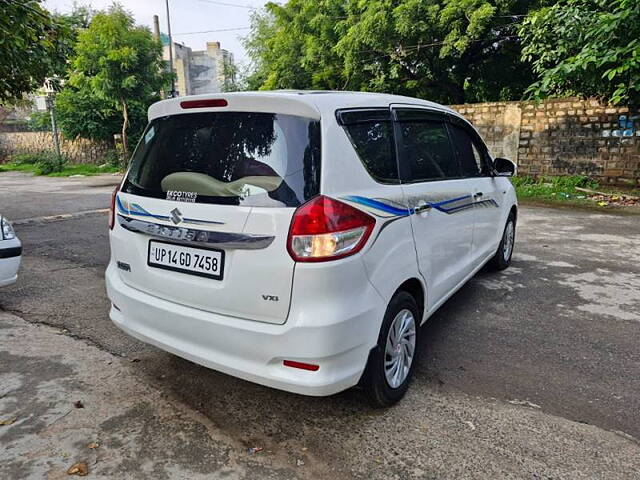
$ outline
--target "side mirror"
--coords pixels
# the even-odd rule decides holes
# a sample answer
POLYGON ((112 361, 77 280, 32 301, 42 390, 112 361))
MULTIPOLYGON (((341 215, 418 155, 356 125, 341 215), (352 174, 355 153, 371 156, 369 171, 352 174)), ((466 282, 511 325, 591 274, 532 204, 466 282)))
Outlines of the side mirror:
POLYGON ((515 175, 516 171, 516 165, 511 160, 503 158, 496 158, 494 161, 494 169, 497 175, 498 176, 502 176, 509 177, 515 175))

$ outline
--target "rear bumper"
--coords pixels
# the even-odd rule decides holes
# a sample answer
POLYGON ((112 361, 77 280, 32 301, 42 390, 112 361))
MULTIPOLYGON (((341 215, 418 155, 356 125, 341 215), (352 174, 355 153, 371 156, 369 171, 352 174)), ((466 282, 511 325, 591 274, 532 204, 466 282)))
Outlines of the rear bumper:
POLYGON ((15 283, 17 279, 17 274, 21 261, 22 248, 19 239, 12 239, 14 240, 3 241, 0 247, 0 287, 2 287, 15 283))
POLYGON ((367 281, 358 292, 353 291, 352 307, 337 319, 335 306, 323 311, 320 303, 299 310, 293 305, 287 322, 281 326, 211 313, 164 300, 140 291, 124 284, 112 262, 106 272, 107 293, 112 303, 110 317, 119 328, 140 340, 194 362, 227 374, 270 387, 310 396, 325 396, 339 392, 357 384, 364 370, 370 349, 375 344, 384 310, 381 300, 367 281), (315 372, 283 366, 284 359, 321 365, 315 372))

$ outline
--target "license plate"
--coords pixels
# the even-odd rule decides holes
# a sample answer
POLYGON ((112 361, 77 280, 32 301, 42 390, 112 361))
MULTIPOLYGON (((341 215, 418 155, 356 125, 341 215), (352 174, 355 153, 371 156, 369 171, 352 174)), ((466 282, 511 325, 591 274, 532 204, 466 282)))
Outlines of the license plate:
POLYGON ((223 276, 224 262, 224 251, 218 250, 189 247, 160 241, 150 240, 148 251, 148 265, 154 267, 161 268, 178 272, 222 280, 223 276))

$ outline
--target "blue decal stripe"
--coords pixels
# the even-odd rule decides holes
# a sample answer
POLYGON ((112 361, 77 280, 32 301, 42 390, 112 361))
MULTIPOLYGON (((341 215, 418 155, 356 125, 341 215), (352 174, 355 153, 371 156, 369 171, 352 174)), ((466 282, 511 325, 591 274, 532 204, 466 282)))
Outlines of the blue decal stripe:
POLYGON ((430 204, 432 207, 445 205, 458 201, 469 198, 471 198, 471 195, 467 195, 459 197, 452 199, 430 204))
POLYGON ((473 202, 469 203, 466 203, 466 204, 450 208, 445 210, 445 213, 454 213, 461 210, 468 208, 473 207, 475 203, 473 202))
POLYGON ((359 196, 349 196, 345 199, 374 208, 396 215, 402 216, 406 216, 410 215, 410 210, 405 208, 400 208, 380 202, 380 201, 359 196))
POLYGON ((130 208, 125 208, 120 199, 118 195, 116 198, 116 203, 119 210, 123 213, 130 215, 150 217, 158 219, 169 219, 169 216, 164 216, 154 215, 148 212, 138 205, 136 204, 130 204, 130 208))
MULTIPOLYGON (((130 208, 126 208, 121 201, 119 196, 117 196, 116 199, 117 206, 121 213, 124 213, 128 215, 133 215, 137 216, 150 217, 157 219, 165 220, 169 220, 171 218, 169 216, 157 215, 151 213, 146 210, 138 204, 129 204, 130 208)), ((221 225, 225 222, 203 220, 188 218, 184 218, 183 221, 189 223, 216 224, 221 225)))
MULTIPOLYGON (((492 205, 499 208, 498 202, 494 199, 489 199, 478 201, 470 201, 463 204, 454 205, 458 202, 473 199, 471 194, 462 196, 437 202, 428 202, 427 204, 436 210, 446 214, 452 214, 479 205, 492 205)), ((411 215, 416 213, 414 209, 406 209, 387 204, 381 201, 369 198, 358 196, 346 196, 344 199, 394 215, 402 217, 411 215)))

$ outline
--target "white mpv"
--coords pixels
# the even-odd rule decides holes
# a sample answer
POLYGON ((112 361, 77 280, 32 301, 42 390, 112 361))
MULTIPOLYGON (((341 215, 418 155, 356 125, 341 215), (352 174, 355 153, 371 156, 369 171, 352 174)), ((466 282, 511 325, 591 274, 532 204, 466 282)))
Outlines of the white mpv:
POLYGON ((18 272, 21 261, 22 249, 22 245, 15 233, 10 222, 0 214, 0 287, 11 285, 17 281, 18 272))
POLYGON ((360 384, 378 405, 389 405, 403 397, 416 365, 420 345, 420 325, 486 263, 499 270, 509 266, 513 249, 517 211, 516 195, 508 178, 516 168, 508 159, 492 159, 477 131, 455 111, 430 102, 399 96, 364 93, 288 91, 205 95, 164 100, 149 107, 149 122, 121 186, 114 192, 110 222, 111 259, 106 274, 111 320, 131 336, 197 363, 263 385, 308 395, 326 396, 360 384))

